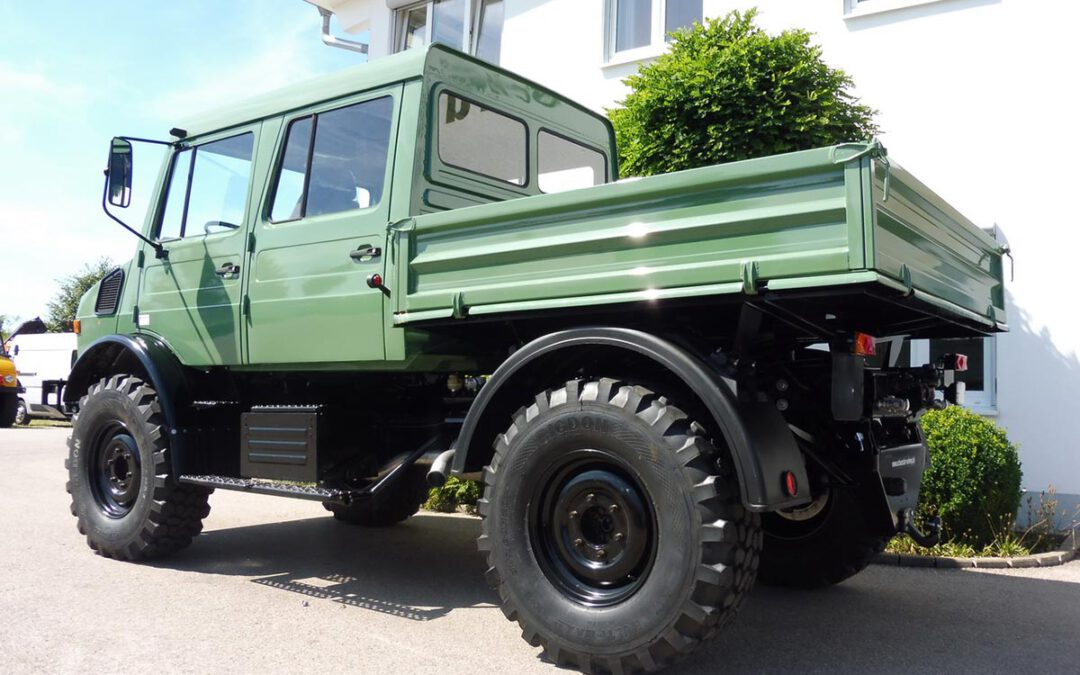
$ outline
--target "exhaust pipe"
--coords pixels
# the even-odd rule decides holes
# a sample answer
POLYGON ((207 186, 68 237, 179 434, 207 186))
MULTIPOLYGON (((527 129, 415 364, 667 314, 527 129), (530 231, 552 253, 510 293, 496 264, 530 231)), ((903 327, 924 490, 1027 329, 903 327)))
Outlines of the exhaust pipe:
POLYGON ((453 458, 455 453, 455 449, 451 448, 439 454, 432 463, 430 468, 426 476, 428 484, 433 487, 438 488, 443 486, 447 483, 449 465, 453 458))

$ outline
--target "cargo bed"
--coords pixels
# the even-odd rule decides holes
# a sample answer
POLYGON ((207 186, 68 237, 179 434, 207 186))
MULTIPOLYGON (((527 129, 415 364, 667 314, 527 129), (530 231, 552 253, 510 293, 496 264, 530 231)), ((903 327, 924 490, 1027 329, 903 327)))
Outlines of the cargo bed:
POLYGON ((780 296, 810 292, 876 294, 982 333, 1006 330, 1001 257, 1005 249, 902 168, 889 162, 880 144, 842 145, 621 182, 554 195, 542 195, 424 215, 392 225, 392 267, 394 322, 399 325, 436 320, 665 299, 746 296, 780 296))

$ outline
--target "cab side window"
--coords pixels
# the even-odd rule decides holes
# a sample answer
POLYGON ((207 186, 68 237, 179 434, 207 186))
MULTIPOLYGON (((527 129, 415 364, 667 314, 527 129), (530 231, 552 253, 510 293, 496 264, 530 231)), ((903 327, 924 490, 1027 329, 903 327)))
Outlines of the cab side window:
POLYGON ((243 224, 250 184, 254 137, 252 133, 246 133, 181 150, 174 156, 164 211, 158 232, 158 240, 166 240, 200 236, 239 229, 243 224))
POLYGON ((393 103, 392 98, 388 96, 293 120, 289 125, 276 184, 270 219, 278 222, 371 207, 380 203, 383 194, 388 154, 393 103))

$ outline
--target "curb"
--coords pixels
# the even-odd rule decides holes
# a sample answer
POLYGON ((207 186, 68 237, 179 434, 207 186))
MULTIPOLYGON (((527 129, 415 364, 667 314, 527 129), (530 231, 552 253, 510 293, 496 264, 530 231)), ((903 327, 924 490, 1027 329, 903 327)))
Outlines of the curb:
POLYGON ((871 562, 875 564, 891 566, 948 569, 973 568, 986 569, 1014 569, 1058 566, 1078 558, 1078 543, 1080 543, 1080 525, 1068 534, 1058 550, 1045 553, 1008 558, 992 557, 980 557, 968 558, 887 553, 878 553, 871 562))

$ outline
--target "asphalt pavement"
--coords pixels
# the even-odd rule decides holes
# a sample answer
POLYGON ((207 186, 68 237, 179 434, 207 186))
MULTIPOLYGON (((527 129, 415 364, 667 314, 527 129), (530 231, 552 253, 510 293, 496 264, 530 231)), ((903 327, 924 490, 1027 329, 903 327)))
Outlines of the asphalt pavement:
MULTIPOLYGON (((318 503, 217 491, 204 532, 186 551, 152 565, 117 562, 95 555, 76 531, 64 488, 67 429, 0 429, 0 673, 178 672, 542 673, 559 673, 520 638, 517 626, 504 619, 482 577, 483 562, 474 545, 480 522, 471 517, 422 514, 393 529, 364 530, 337 523, 318 503)), ((1080 672, 1080 563, 1053 568, 1000 571, 914 569, 874 566, 850 581, 825 591, 803 592, 756 588, 734 626, 669 673, 893 673, 1080 672)))

